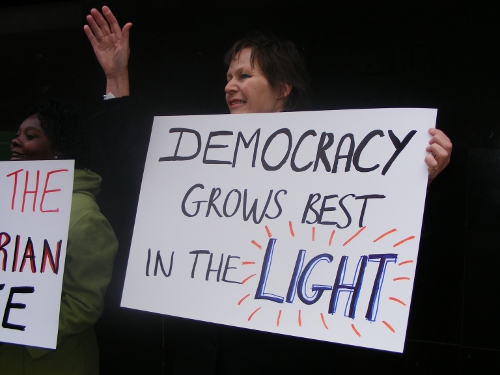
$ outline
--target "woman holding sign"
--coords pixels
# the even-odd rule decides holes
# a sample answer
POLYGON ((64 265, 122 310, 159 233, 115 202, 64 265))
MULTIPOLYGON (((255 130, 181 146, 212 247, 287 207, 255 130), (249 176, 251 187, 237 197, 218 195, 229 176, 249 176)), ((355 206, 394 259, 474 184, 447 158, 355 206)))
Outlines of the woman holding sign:
MULTIPOLYGON (((256 37, 245 38, 236 42, 226 55, 224 60, 228 66, 227 83, 225 90, 226 101, 230 113, 258 113, 307 110, 307 101, 309 82, 304 59, 293 43, 275 38, 261 35, 256 37)), ((130 95, 128 71, 129 47, 129 34, 132 24, 127 22, 121 30, 111 10, 105 5, 102 9, 104 17, 94 8, 87 17, 88 26, 83 27, 107 79, 105 99, 125 98, 130 95)), ((429 154, 424 158, 428 168, 429 183, 433 181, 449 163, 452 149, 451 140, 441 131, 433 128, 428 130, 432 137, 426 150, 429 154)), ((113 106, 124 105, 116 102, 113 106)))
POLYGON ((111 277, 113 262, 118 246, 114 232, 107 220, 101 213, 95 199, 100 190, 101 177, 85 168, 87 162, 89 146, 75 106, 48 101, 34 111, 23 121, 11 143, 12 160, 34 160, 75 159, 74 179, 65 266, 63 279, 57 345, 56 351, 30 347, 17 346, 6 344, 0 345, 0 374, 99 374, 99 355, 93 326, 102 314, 104 296, 111 277))
MULTIPOLYGON (((119 228, 130 241, 149 135, 150 118, 142 121, 137 119, 137 115, 130 108, 128 69, 129 49, 129 34, 132 24, 128 23, 121 28, 108 7, 102 7, 103 15, 97 9, 92 9, 84 29, 107 79, 105 103, 106 110, 94 118, 101 135, 101 140, 113 139, 113 142, 106 142, 103 148, 106 156, 106 162, 116 188, 112 198, 116 201, 115 210, 122 218, 125 209, 130 220, 119 228)), ((224 60, 228 64, 225 98, 230 114, 292 111, 307 110, 307 94, 309 83, 303 58, 293 43, 259 35, 239 40, 228 52, 224 60)), ((449 163, 452 145, 447 136, 438 129, 430 129, 431 139, 427 148, 428 154, 425 159, 430 183, 449 163)), ((213 358, 209 359, 209 351, 218 351, 212 348, 217 344, 207 343, 204 348, 198 348, 195 343, 198 333, 194 328, 192 334, 185 332, 185 339, 184 355, 188 357, 201 356, 203 351, 204 358, 183 363, 187 366, 179 371, 187 373, 197 364, 204 363, 206 372, 215 367, 215 357, 221 355, 213 352, 213 358)), ((246 341, 244 347, 238 349, 238 345, 227 345, 230 350, 245 352, 251 345, 246 341)), ((251 337, 262 338, 262 334, 237 332, 245 337, 239 344, 251 337)), ((228 357, 236 363, 235 358, 227 354, 224 366, 229 362, 228 357)), ((193 329, 189 326, 198 323, 185 323, 186 330, 193 329)), ((260 349, 257 342, 254 348, 260 349)), ((266 352, 260 347, 262 353, 266 352)))

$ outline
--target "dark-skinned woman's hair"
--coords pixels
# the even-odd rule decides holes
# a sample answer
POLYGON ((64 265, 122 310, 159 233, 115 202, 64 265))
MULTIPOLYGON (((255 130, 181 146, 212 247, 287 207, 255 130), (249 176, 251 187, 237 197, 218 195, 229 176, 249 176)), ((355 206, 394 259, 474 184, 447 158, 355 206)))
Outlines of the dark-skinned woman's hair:
POLYGON ((256 61, 269 82, 270 86, 279 93, 286 91, 286 85, 290 86, 291 90, 284 103, 283 111, 292 111, 305 110, 309 109, 309 97, 310 83, 305 61, 303 56, 292 41, 280 39, 273 35, 267 35, 257 32, 250 34, 244 38, 237 41, 224 56, 224 62, 229 66, 232 62, 244 48, 249 48, 252 50, 251 57, 251 63, 253 68, 256 61))
POLYGON ((51 100, 47 100, 38 107, 30 110, 27 117, 36 114, 46 135, 52 142, 54 149, 61 153, 63 159, 75 159, 75 168, 82 169, 88 166, 90 147, 89 139, 81 120, 77 106, 71 103, 62 103, 51 100))

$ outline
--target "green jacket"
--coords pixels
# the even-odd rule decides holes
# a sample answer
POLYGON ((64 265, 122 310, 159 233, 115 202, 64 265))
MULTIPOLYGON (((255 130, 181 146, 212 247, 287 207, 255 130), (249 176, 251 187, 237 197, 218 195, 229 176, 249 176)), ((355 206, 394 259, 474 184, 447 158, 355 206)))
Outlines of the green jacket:
POLYGON ((88 170, 75 169, 67 248, 63 279, 57 349, 51 350, 6 344, 0 345, 0 374, 18 375, 45 374, 56 375, 99 374, 99 361, 97 344, 93 327, 101 315, 104 307, 104 296, 111 277, 114 258, 118 249, 118 245, 114 232, 106 218, 101 214, 95 198, 100 191, 101 177, 88 170))

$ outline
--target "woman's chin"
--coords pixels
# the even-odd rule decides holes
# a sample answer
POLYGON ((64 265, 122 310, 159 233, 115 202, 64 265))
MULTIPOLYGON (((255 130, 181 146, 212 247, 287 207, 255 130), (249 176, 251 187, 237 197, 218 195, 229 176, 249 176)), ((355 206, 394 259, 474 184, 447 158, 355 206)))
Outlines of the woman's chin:
POLYGON ((241 105, 237 105, 229 107, 230 114, 238 114, 247 113, 247 107, 243 104, 239 104, 241 105))

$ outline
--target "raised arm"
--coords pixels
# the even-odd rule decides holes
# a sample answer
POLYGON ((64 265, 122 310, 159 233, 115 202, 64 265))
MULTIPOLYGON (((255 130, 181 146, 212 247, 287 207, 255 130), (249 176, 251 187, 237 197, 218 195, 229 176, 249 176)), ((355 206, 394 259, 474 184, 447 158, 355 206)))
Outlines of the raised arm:
POLYGON ((445 167, 449 164, 452 150, 452 144, 449 138, 440 130, 433 128, 428 130, 432 137, 426 150, 429 154, 424 158, 428 168, 428 184, 430 184, 445 167))
POLYGON ((126 23, 121 30, 114 15, 108 7, 104 6, 102 9, 103 16, 97 9, 92 9, 86 18, 89 25, 84 25, 84 30, 93 48, 95 54, 107 78, 106 94, 111 93, 116 97, 128 96, 130 93, 129 88, 128 67, 128 63, 130 51, 129 46, 129 33, 132 23, 126 23))

